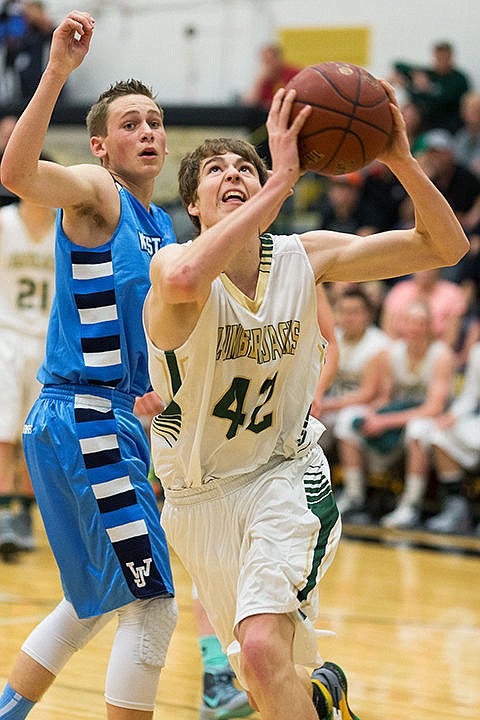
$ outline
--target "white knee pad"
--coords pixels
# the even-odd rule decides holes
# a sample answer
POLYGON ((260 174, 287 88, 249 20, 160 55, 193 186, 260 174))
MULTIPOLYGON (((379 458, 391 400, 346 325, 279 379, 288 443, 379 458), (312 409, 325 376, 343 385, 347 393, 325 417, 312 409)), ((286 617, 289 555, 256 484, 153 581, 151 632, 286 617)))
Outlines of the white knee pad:
POLYGON ((109 704, 120 707, 145 711, 154 710, 155 700, 160 672, 165 663, 168 646, 177 621, 178 611, 175 598, 156 598, 148 600, 137 600, 122 608, 118 612, 119 623, 115 636, 107 672, 105 698, 109 704))
POLYGON ((22 646, 23 651, 56 676, 75 652, 83 647, 112 617, 112 613, 85 619, 79 619, 73 607, 65 598, 57 606, 31 633, 22 646))

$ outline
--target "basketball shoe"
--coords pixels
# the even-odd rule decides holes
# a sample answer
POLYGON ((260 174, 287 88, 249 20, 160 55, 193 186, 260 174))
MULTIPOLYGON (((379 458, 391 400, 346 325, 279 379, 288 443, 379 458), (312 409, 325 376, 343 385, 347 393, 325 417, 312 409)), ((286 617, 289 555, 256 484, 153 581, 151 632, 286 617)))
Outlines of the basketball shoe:
MULTIPOLYGON (((317 712, 320 720, 360 720, 349 708, 347 697, 347 679, 342 669, 337 665, 331 662, 325 662, 322 666, 314 670, 311 675, 312 682, 316 688, 320 690, 324 697, 320 699, 320 703, 316 705, 317 712), (325 698, 325 688, 331 699, 330 711, 328 707, 328 702, 324 702, 325 698)), ((314 705, 318 700, 319 694, 314 691, 314 705)))
POLYGON ((236 688, 233 682, 235 676, 229 665, 224 668, 206 668, 203 677, 203 691, 202 704, 200 710, 200 720, 228 720, 232 718, 239 718, 246 717, 254 712, 248 701, 246 693, 236 688))

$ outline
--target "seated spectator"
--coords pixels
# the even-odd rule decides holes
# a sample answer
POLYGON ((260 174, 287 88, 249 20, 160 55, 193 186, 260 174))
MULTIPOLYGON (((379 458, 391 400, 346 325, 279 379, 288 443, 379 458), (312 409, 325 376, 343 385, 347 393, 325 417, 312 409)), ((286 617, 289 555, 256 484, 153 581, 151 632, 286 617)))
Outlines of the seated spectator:
POLYGON ((332 431, 337 421, 350 411, 352 407, 374 404, 382 401, 382 376, 377 370, 379 354, 383 353, 391 340, 372 322, 373 308, 367 295, 363 290, 355 287, 346 288, 335 304, 336 316, 335 336, 337 341, 339 357, 338 368, 330 388, 321 400, 316 396, 312 409, 312 414, 319 418, 326 427, 326 431, 321 438, 321 445, 326 449, 332 445, 333 437, 332 431))
POLYGON ((321 197, 319 203, 320 217, 318 227, 322 229, 354 234, 366 235, 376 232, 378 228, 378 217, 370 203, 363 198, 363 179, 361 173, 355 172, 349 174, 329 177, 325 194, 321 197))
POLYGON ((381 327, 391 338, 396 339, 404 336, 406 312, 410 303, 415 300, 420 300, 426 303, 430 310, 432 321, 432 332, 435 337, 441 339, 450 347, 455 350, 457 345, 463 320, 467 307, 465 296, 460 287, 455 283, 441 278, 439 269, 432 269, 415 273, 409 278, 398 281, 387 293, 384 300, 381 322, 381 327))
POLYGON ((275 93, 279 88, 284 87, 302 68, 291 65, 285 61, 282 48, 276 44, 272 44, 261 47, 260 54, 260 66, 259 71, 250 90, 242 97, 242 102, 247 105, 251 105, 261 107, 268 111, 275 93))
POLYGON ((444 128, 454 133, 461 125, 459 107, 462 96, 470 89, 471 83, 466 73, 456 67, 453 46, 448 42, 437 42, 433 47, 432 65, 428 67, 396 60, 393 65, 394 71, 391 79, 394 85, 405 88, 407 95, 419 108, 425 120, 426 126, 430 128, 444 128))
POLYGON ((416 154, 417 159, 428 176, 448 201, 467 233, 480 222, 480 179, 455 159, 455 147, 452 135, 446 131, 438 128, 426 133, 419 139, 416 154))
POLYGON ((463 126, 454 134, 454 150, 456 161, 463 165, 480 178, 480 93, 474 91, 465 94, 462 98, 460 109, 463 126))
POLYGON ((459 533, 468 532, 471 528, 471 520, 469 503, 462 491, 465 472, 478 470, 480 463, 480 343, 476 343, 471 350, 465 374, 463 390, 456 398, 447 412, 438 417, 428 435, 428 443, 433 446, 434 456, 434 464, 439 482, 443 489, 444 495, 441 512, 426 521, 426 528, 434 532, 451 533, 459 533))
POLYGON ((444 342, 433 339, 430 310, 424 302, 414 301, 409 304, 404 316, 404 338, 393 342, 382 357, 382 366, 379 371, 384 379, 389 378, 391 388, 388 403, 381 407, 366 407, 350 418, 350 424, 340 427, 338 423, 335 427, 339 457, 344 473, 344 489, 339 495, 337 502, 340 511, 346 516, 366 510, 366 472, 375 467, 387 468, 405 456, 406 468, 405 488, 394 516, 384 523, 392 527, 413 527, 418 523, 425 490, 425 469, 427 462, 426 452, 419 441, 424 433, 424 419, 436 417, 444 411, 452 391, 454 361, 452 352, 444 342))
POLYGON ((406 128, 412 151, 415 155, 416 143, 420 137, 426 130, 424 118, 420 109, 416 103, 411 100, 408 100, 402 104, 401 109, 402 114, 405 121, 406 128))

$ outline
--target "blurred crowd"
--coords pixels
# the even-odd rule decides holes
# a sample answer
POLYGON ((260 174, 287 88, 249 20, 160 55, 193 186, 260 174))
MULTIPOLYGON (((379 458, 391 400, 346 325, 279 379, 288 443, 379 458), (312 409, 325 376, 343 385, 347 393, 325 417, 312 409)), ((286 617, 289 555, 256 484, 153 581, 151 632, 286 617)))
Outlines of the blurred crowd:
MULTIPOLYGON (((480 467, 480 92, 475 91, 467 74, 456 66, 453 44, 443 41, 433 44, 431 65, 424 68, 402 60, 392 62, 391 82, 399 100, 415 157, 454 209, 471 243, 471 250, 456 266, 370 283, 331 283, 326 289, 335 314, 339 364, 333 384, 323 397, 316 397, 313 410, 327 428, 321 442, 336 467, 337 499, 345 521, 356 523, 379 523, 386 528, 407 529, 417 528, 442 533, 480 533, 478 502, 480 467)), ((335 177, 324 177, 310 173, 301 180, 275 225, 276 232, 301 232, 315 227, 365 235, 413 225, 413 207, 402 186, 384 165, 376 161, 362 171, 335 177)), ((261 51, 259 77, 245 101, 265 105, 290 67, 282 58, 280 50, 269 47, 261 51)))
MULTIPOLYGON (((395 62, 393 78, 410 137, 412 151, 434 184, 447 198, 461 222, 472 246, 468 254, 455 266, 372 283, 332 283, 327 289, 336 316, 336 331, 340 360, 335 382, 314 410, 328 428, 321 442, 336 460, 339 480, 336 496, 345 520, 357 523, 379 522, 384 527, 402 529, 421 528, 440 533, 480 533, 477 502, 480 461, 480 93, 470 89, 468 78, 453 66, 453 47, 444 41, 433 48, 435 62, 430 70, 395 62), (402 477, 396 491, 383 493, 381 500, 369 484, 371 477, 387 477, 382 487, 394 487, 387 478, 402 477), (445 92, 435 86, 439 77, 445 92)), ((359 173, 328 178, 306 175, 296 201, 298 206, 282 217, 287 229, 297 229, 302 217, 307 225, 363 235, 413 224, 412 206, 403 189, 384 165, 375 162, 359 173)))

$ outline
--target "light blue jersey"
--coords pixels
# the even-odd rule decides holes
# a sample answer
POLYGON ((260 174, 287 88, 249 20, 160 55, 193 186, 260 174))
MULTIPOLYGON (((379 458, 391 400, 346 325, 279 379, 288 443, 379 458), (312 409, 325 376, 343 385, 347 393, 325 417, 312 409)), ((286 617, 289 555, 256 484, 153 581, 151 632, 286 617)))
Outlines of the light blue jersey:
POLYGON ((176 240, 171 220, 166 212, 152 204, 149 211, 124 188, 119 186, 121 205, 121 216, 116 230, 110 241, 97 248, 89 249, 73 244, 66 236, 62 227, 63 212, 59 210, 57 220, 55 293, 47 336, 46 358, 38 374, 38 380, 43 384, 76 383, 109 386, 135 396, 143 395, 149 388, 146 344, 141 320, 143 303, 149 286, 149 267, 152 255, 161 247, 176 240))
POLYGON ((160 522, 154 491, 147 478, 150 459, 148 442, 142 426, 133 413, 134 398, 149 390, 147 351, 141 320, 142 308, 149 285, 149 264, 154 251, 175 240, 171 219, 163 210, 151 204, 150 213, 124 188, 118 186, 121 203, 120 221, 112 238, 101 247, 89 249, 73 244, 63 232, 61 210, 57 219, 56 256, 56 291, 48 331, 46 357, 37 377, 45 385, 25 424, 23 435, 25 453, 35 493, 53 552, 59 565, 64 593, 81 618, 108 612, 139 598, 173 595, 173 585, 166 541, 160 522))

